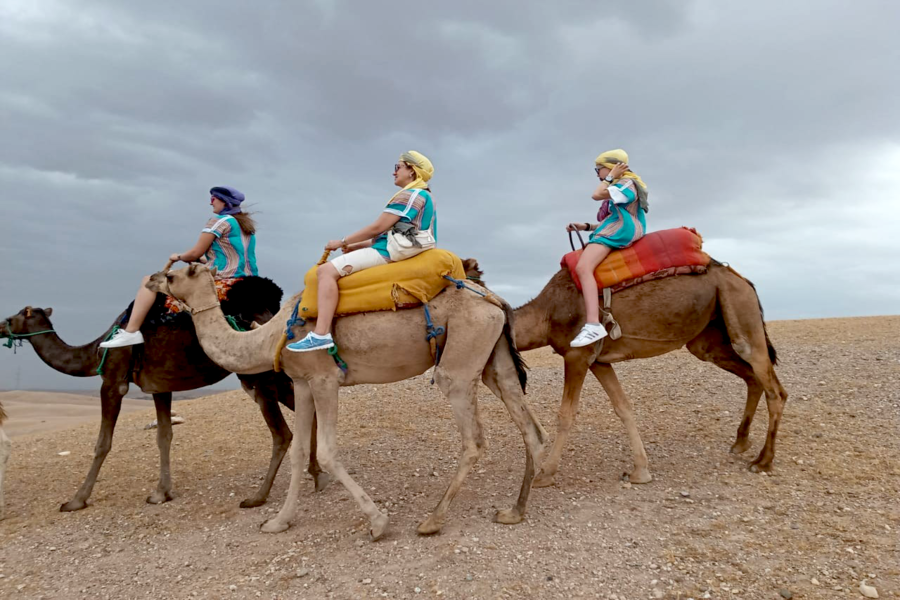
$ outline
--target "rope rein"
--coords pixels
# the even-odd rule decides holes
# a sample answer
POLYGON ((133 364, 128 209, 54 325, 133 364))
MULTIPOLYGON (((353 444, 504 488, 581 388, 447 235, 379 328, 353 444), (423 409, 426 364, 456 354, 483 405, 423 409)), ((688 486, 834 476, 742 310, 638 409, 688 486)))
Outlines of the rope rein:
POLYGON ((9 332, 6 342, 2 345, 7 348, 13 348, 15 355, 17 347, 21 347, 25 339, 38 335, 49 333, 55 333, 55 330, 51 329, 25 334, 18 334, 9 332))

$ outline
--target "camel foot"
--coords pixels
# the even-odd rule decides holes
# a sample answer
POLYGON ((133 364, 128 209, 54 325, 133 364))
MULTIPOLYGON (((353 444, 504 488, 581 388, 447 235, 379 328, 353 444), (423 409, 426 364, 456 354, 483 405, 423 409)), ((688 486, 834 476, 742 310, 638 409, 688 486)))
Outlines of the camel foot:
POLYGON ((260 528, 262 532, 269 533, 280 533, 286 531, 290 525, 288 523, 281 521, 276 517, 267 521, 262 524, 260 528))
POLYGON ((510 509, 500 510, 495 513, 494 522, 504 524, 517 524, 524 520, 524 514, 519 512, 516 508, 512 508, 510 509))
POLYGON ((160 504, 173 500, 173 495, 169 492, 161 492, 157 490, 152 493, 152 494, 145 499, 148 504, 160 504))
POLYGON ((312 475, 314 479, 315 485, 315 491, 320 492, 324 491, 330 484, 333 480, 333 477, 329 473, 321 472, 317 474, 313 473, 312 475))
POLYGON ((643 484, 650 483, 653 478, 648 468, 636 468, 629 474, 626 473, 623 479, 633 484, 643 484))
POLYGON ((555 485, 555 474, 547 474, 542 471, 535 477, 532 486, 534 488, 538 488, 549 487, 555 485))
POLYGON ((376 541, 381 538, 385 531, 389 521, 388 517, 384 514, 380 514, 371 521, 370 531, 369 532, 371 541, 376 541))
POLYGON ((85 509, 88 505, 87 501, 73 500, 65 503, 60 506, 60 512, 72 512, 85 509))
POLYGON ((255 498, 249 498, 242 501, 239 506, 241 508, 254 508, 265 504, 267 499, 265 498, 253 497, 255 498))
POLYGON ((422 535, 432 535, 440 532, 443 526, 443 522, 435 518, 434 515, 431 515, 417 527, 417 532, 422 535))
POLYGON ((771 471, 772 467, 771 463, 766 464, 759 462, 754 462, 750 464, 749 469, 751 472, 756 473, 766 472, 767 473, 771 471))
POLYGON ((730 451, 733 454, 739 454, 744 452, 750 448, 751 444, 749 439, 745 438, 741 440, 738 440, 731 446, 730 451))

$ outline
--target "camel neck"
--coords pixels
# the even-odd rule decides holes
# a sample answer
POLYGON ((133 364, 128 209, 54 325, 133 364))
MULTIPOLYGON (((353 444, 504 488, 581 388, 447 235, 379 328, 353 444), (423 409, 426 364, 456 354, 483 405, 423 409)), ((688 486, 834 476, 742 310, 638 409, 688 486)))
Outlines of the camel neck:
POLYGON ((273 318, 264 325, 248 332, 237 332, 230 326, 220 306, 208 309, 193 315, 194 324, 201 346, 210 359, 224 369, 240 374, 253 374, 268 371, 273 368, 274 352, 282 333, 287 314, 293 309, 286 304, 273 318))
POLYGON ((30 337, 29 341, 41 360, 55 370, 70 376, 87 377, 98 375, 96 371, 100 363, 99 343, 105 339, 111 329, 92 342, 81 346, 71 346, 67 344, 55 333, 47 333, 30 337))
POLYGON ((531 350, 543 347, 549 344, 549 336, 550 330, 548 312, 542 307, 540 295, 526 304, 515 310, 515 335, 517 348, 521 351, 531 350))

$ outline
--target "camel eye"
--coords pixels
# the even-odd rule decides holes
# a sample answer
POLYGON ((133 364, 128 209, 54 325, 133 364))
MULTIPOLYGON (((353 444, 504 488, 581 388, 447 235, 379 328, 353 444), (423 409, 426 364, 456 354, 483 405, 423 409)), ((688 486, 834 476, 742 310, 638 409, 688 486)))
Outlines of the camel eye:
POLYGON ((169 282, 173 281, 173 275, 172 275, 169 273, 167 273, 166 276, 166 280, 169 282))

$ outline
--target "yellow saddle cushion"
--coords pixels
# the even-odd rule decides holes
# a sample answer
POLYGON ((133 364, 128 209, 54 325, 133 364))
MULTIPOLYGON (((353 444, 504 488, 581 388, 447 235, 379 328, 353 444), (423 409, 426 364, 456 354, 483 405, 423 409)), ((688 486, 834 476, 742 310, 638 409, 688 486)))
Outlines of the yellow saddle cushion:
MULTIPOLYGON (((431 249, 409 259, 363 270, 341 278, 338 282, 340 294, 336 315, 342 315, 375 311, 394 310, 413 307, 429 301, 453 282, 444 279, 444 274, 463 281, 466 276, 461 260, 454 254, 444 249, 431 249)), ((299 314, 302 318, 315 318, 317 314, 317 266, 306 272, 299 314)))

